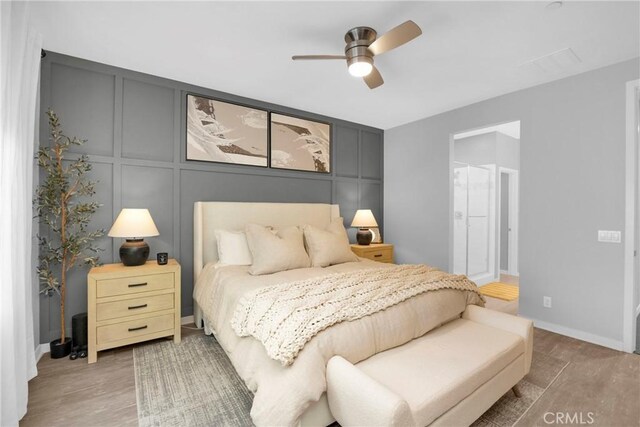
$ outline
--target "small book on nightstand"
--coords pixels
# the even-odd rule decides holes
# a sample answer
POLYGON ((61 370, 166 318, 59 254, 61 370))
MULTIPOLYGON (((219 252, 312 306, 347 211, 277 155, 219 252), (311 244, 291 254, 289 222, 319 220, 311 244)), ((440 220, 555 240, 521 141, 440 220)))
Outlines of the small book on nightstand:
POLYGON ((364 258, 370 259, 375 261, 387 263, 394 263, 393 254, 393 245, 391 244, 382 243, 380 244, 360 245, 356 244, 352 244, 351 247, 352 251, 358 256, 364 258))

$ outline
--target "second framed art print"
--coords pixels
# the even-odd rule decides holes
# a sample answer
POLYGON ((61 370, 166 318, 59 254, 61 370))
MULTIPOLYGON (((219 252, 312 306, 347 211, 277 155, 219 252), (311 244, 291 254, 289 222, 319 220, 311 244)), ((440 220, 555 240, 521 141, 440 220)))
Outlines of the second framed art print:
POLYGON ((267 111, 189 94, 187 95, 186 158, 190 160, 268 167, 268 126, 267 111))
POLYGON ((271 168, 330 173, 331 163, 331 128, 329 124, 275 113, 271 113, 271 168))

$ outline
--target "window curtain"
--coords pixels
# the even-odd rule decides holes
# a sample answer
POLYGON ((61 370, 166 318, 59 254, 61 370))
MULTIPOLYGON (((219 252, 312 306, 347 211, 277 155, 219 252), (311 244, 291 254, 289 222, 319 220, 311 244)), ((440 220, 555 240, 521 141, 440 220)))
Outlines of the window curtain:
POLYGON ((37 374, 35 355, 33 304, 34 292, 32 254, 32 209, 36 113, 42 37, 28 26, 28 2, 0 2, 0 274, 2 278, 0 284, 0 426, 15 426, 26 412, 28 396, 28 381, 37 374))

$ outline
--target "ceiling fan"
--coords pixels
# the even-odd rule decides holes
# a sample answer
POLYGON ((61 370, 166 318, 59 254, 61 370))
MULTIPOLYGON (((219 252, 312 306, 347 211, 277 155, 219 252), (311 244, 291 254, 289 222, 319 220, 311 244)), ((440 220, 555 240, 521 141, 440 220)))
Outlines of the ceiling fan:
POLYGON ((382 85, 384 81, 380 73, 374 65, 374 57, 400 46, 414 39, 422 34, 420 27, 412 21, 408 20, 392 29, 378 38, 376 30, 364 26, 352 28, 345 35, 345 55, 298 55, 292 56, 292 60, 334 60, 346 59, 350 74, 362 78, 371 90, 382 85))

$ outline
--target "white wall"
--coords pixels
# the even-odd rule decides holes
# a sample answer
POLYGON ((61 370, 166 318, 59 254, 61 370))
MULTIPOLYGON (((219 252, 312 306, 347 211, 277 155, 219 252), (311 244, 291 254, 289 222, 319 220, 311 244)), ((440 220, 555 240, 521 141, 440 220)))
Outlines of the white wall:
POLYGON ((461 131, 521 119, 520 194, 520 314, 615 347, 622 342, 623 245, 598 243, 596 237, 597 229, 624 230, 625 140, 625 82, 639 78, 640 61, 635 59, 590 72, 502 96, 385 131, 385 171, 384 206, 385 240, 394 244, 398 262, 423 262, 448 270, 450 261, 449 235, 450 231, 450 136, 461 131), (553 309, 542 308, 542 299, 545 295, 553 298, 553 309))
POLYGON ((496 163, 500 166, 518 170, 520 169, 520 140, 498 132, 496 134, 496 163))
POLYGON ((454 160, 460 162, 478 166, 489 164, 495 164, 497 156, 496 149, 496 136, 497 132, 490 132, 484 134, 476 135, 465 138, 455 140, 454 147, 454 160))
POLYGON ((476 165, 495 164, 498 166, 519 170, 520 144, 519 139, 514 138, 499 132, 490 132, 455 140, 454 149, 454 157, 455 161, 476 165))

